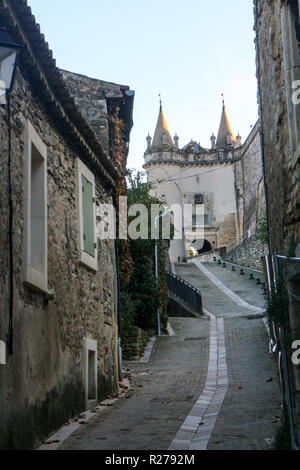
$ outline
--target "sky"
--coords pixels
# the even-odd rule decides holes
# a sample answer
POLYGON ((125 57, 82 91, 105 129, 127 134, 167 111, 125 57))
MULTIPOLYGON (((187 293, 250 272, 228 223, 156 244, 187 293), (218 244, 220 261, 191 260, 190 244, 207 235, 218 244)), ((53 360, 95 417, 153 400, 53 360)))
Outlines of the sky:
POLYGON ((161 93, 164 112, 172 137, 177 133, 180 139, 179 146, 183 147, 192 139, 209 148, 212 131, 217 135, 222 111, 222 93, 224 93, 227 112, 234 133, 246 138, 258 118, 257 91, 255 60, 253 4, 251 0, 61 0, 28 0, 57 62, 58 67, 95 78, 130 86, 135 91, 134 122, 131 138, 128 168, 141 169, 144 162, 143 155, 146 149, 146 138, 148 131, 153 138, 159 111, 159 93, 161 93))

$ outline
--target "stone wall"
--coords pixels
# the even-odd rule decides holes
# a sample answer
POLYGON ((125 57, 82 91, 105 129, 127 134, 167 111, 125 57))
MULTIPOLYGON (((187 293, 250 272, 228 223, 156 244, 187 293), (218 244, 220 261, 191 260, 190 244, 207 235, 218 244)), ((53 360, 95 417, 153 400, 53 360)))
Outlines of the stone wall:
POLYGON ((237 160, 234 165, 235 169, 235 183, 237 207, 237 214, 240 237, 244 238, 243 236, 250 231, 251 234, 256 233, 258 219, 258 215, 261 211, 264 212, 264 208, 259 207, 263 202, 262 194, 265 188, 260 184, 263 176, 261 154, 260 122, 258 121, 251 132, 239 153, 237 160))
MULTIPOLYGON (((267 190, 267 202, 270 233, 270 246, 272 254, 276 248, 281 255, 300 257, 300 105, 292 101, 293 82, 300 80, 300 33, 299 10, 297 1, 269 0, 254 0, 256 43, 257 75, 259 87, 260 115, 264 140, 264 153, 265 175, 267 190)), ((299 340, 300 335, 299 302, 293 295, 299 296, 300 274, 300 263, 280 262, 281 278, 291 293, 289 297, 290 335, 292 340, 299 340)), ((300 441, 300 420, 299 416, 300 402, 300 370, 298 365, 294 367, 289 362, 290 370, 295 429, 299 445, 300 441)))
POLYGON ((299 236, 300 202, 299 180, 297 176, 297 168, 293 166, 292 149, 289 132, 289 113, 287 105, 289 98, 286 94, 286 89, 292 90, 291 84, 287 83, 285 67, 286 61, 283 44, 282 20, 288 11, 288 7, 281 0, 269 1, 260 0, 254 3, 257 8, 257 38, 256 42, 258 47, 257 63, 258 67, 257 74, 260 83, 261 99, 261 115, 264 137, 264 152, 266 180, 268 191, 268 202, 270 217, 270 237, 272 246, 282 250, 287 248, 288 240, 291 235, 299 236))
POLYGON ((255 234, 249 238, 246 239, 239 245, 224 256, 223 255, 223 260, 246 267, 263 271, 262 255, 267 254, 267 247, 262 245, 262 244, 255 234))
POLYGON ((107 98, 118 98, 122 99, 123 95, 120 89, 120 85, 103 81, 67 71, 61 70, 62 76, 69 90, 82 114, 93 130, 96 136, 101 143, 103 149, 108 155, 110 146, 109 139, 109 126, 107 98))
MULTIPOLYGON (((98 273, 92 272, 79 262, 78 239, 79 235, 76 199, 76 182, 75 159, 82 156, 76 153, 76 145, 64 138, 63 130, 50 118, 46 106, 36 98, 35 93, 21 71, 17 69, 16 80, 11 98, 12 157, 13 204, 14 208, 13 242, 14 264, 14 355, 7 355, 7 364, 0 367, 0 448, 24 449, 29 448, 76 413, 85 410, 82 358, 84 337, 98 340, 98 399, 103 398, 117 390, 118 371, 117 358, 116 269, 114 242, 97 240, 99 267, 98 273), (48 266, 49 288, 55 291, 54 300, 48 300, 41 294, 30 290, 23 282, 24 200, 23 180, 24 176, 24 129, 27 118, 47 147, 48 181, 48 266)), ((7 144, 0 146, 0 186, 2 190, 0 205, 0 338, 5 341, 8 328, 9 279, 8 275, 9 251, 8 241, 7 144)), ((96 174, 96 203, 112 203, 112 193, 102 187, 102 179, 96 174)), ((0 107, 0 141, 7 143, 8 130, 6 109, 0 107)), ((88 161, 82 161, 93 171, 88 161)))

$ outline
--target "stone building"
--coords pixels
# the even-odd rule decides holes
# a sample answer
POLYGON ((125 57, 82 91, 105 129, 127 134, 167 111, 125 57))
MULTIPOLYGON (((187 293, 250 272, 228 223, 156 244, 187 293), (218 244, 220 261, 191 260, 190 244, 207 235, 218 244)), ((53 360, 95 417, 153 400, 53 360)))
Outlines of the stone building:
POLYGON ((180 240, 181 233, 171 242, 170 253, 170 258, 173 263, 189 256, 191 246, 199 253, 203 253, 220 248, 226 248, 228 253, 245 239, 255 235, 260 208, 263 204, 261 153, 260 148, 260 127, 258 121, 243 145, 241 135, 234 136, 224 103, 217 137, 211 135, 211 149, 202 147, 199 142, 192 140, 182 148, 179 147, 179 138, 176 134, 172 140, 161 105, 158 120, 153 140, 148 134, 147 141, 147 149, 144 156, 148 181, 153 187, 153 193, 160 197, 165 196, 169 206, 179 205, 184 213, 183 208, 185 204, 192 205, 192 219, 184 229, 183 235, 180 240), (197 211, 202 207, 202 216, 197 217, 197 211))
MULTIPOLYGON (((300 340, 300 266, 299 262, 300 254, 300 106, 299 94, 300 66, 300 24, 299 20, 300 6, 298 0, 256 0, 254 4, 257 60, 257 75, 259 87, 259 96, 261 127, 263 146, 263 158, 269 231, 270 252, 273 257, 274 266, 279 268, 279 276, 289 291, 289 302, 288 309, 293 340, 300 340), (281 258, 276 257, 277 252, 281 258)), ((292 365, 290 360, 291 393, 296 434, 300 443, 300 366, 292 365)))
POLYGON ((116 106, 125 122, 124 143, 128 148, 132 117, 133 94, 128 87, 104 82, 59 71, 39 26, 25 0, 0 0, 0 26, 8 28, 14 41, 22 46, 9 103, 0 107, 0 185, 1 189, 0 212, 0 449, 19 449, 30 448, 75 414, 92 407, 99 401, 118 390, 119 367, 118 360, 118 276, 115 241, 99 239, 99 204, 112 203, 118 174, 111 157, 111 126, 110 113, 115 112, 116 106), (88 82, 84 95, 79 97, 76 91, 84 81, 88 82), (9 154, 11 154, 11 191, 9 181, 9 154), (12 231, 8 229, 11 214, 13 218, 12 231), (11 141, 11 153, 7 150, 11 141))

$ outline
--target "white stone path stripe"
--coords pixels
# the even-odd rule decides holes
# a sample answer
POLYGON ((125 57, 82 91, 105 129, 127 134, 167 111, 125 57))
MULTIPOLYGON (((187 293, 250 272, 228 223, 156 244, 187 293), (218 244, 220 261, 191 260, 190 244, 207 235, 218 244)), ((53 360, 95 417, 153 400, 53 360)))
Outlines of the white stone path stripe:
POLYGON ((228 390, 228 375, 226 357, 224 326, 224 319, 220 317, 217 321, 217 355, 218 359, 217 370, 217 382, 215 388, 215 392, 206 410, 202 419, 202 422, 194 436, 191 444, 188 450, 206 450, 210 439, 216 424, 216 422, 228 390))
MULTIPOLYGON (((205 314, 209 316, 211 320, 210 331, 210 345, 209 360, 207 378, 204 390, 170 445, 169 450, 206 450, 213 431, 228 389, 228 374, 226 358, 226 352, 224 328, 224 319, 220 318, 216 319, 215 315, 203 309, 205 314)), ((256 313, 265 313, 265 310, 250 304, 234 293, 205 268, 199 261, 193 261, 196 266, 227 296, 240 306, 256 313)))
POLYGON ((176 435, 168 450, 204 450, 206 449, 217 419, 228 388, 228 381, 224 329, 224 320, 221 318, 217 319, 214 315, 205 310, 204 313, 210 317, 210 345, 208 369, 207 377, 205 387, 202 393, 188 416, 176 435))
POLYGON ((250 310, 256 313, 264 313, 265 309, 260 308, 256 306, 250 304, 233 292, 219 280, 207 269, 203 266, 203 264, 198 261, 193 261, 196 266, 227 296, 237 304, 242 307, 246 309, 250 310))

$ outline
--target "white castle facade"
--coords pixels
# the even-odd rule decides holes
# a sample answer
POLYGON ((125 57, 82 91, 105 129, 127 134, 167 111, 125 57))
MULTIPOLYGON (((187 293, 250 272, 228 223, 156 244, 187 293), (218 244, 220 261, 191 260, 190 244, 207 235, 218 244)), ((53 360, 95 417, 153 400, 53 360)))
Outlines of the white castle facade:
POLYGON ((258 219, 263 203, 263 185, 260 144, 259 121, 255 125, 244 145, 240 136, 234 137, 226 111, 225 104, 223 103, 222 115, 217 138, 211 135, 211 149, 201 147, 199 143, 193 140, 183 147, 179 148, 179 139, 177 135, 172 139, 165 118, 161 104, 157 124, 153 140, 148 134, 147 141, 147 149, 144 155, 144 167, 147 173, 147 181, 152 184, 152 193, 159 198, 165 198, 168 205, 180 204, 183 212, 185 204, 192 204, 192 220, 190 224, 184 227, 181 239, 176 239, 171 242, 170 253, 170 262, 176 262, 190 256, 191 248, 199 253, 212 251, 218 248, 223 248, 228 251, 246 236, 250 236, 255 233, 258 219), (196 217, 197 209, 201 204, 204 217, 196 217))

